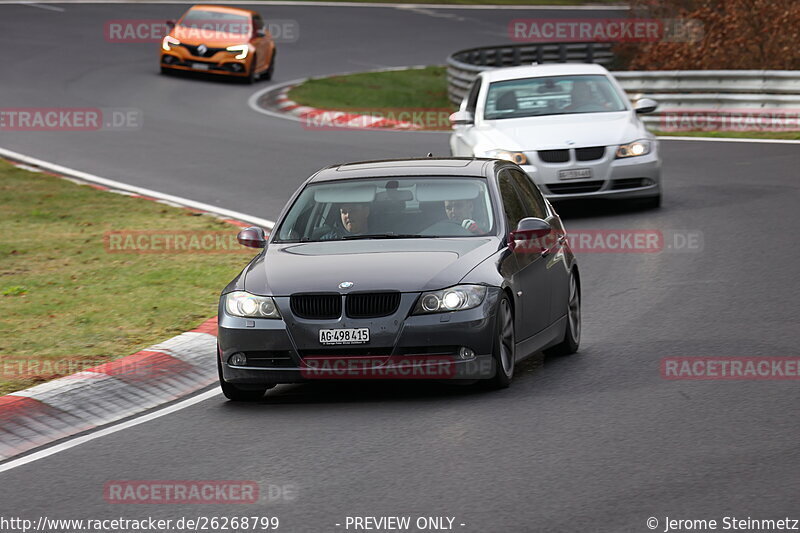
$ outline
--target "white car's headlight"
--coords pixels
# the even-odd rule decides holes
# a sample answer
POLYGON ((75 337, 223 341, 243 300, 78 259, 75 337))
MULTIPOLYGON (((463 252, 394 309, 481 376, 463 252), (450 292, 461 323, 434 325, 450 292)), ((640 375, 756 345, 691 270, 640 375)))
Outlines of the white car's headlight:
POLYGON ((494 149, 496 150, 489 150, 485 152, 485 157, 495 158, 500 159, 511 161, 519 165, 527 164, 527 158, 525 154, 521 152, 514 152, 506 150, 494 149))
POLYGON ((487 287, 479 285, 459 285, 442 290, 423 293, 417 302, 413 314, 423 314, 447 312, 453 311, 470 309, 476 307, 482 303, 486 295, 487 287))
POLYGON ((247 292, 241 291, 236 291, 224 295, 224 301, 225 309, 228 314, 235 316, 251 318, 264 318, 277 319, 281 318, 280 314, 274 301, 271 297, 253 295, 247 292))
POLYGON ((624 158, 640 156, 650 153, 651 149, 651 141, 647 140, 639 140, 619 146, 616 152, 616 158, 624 158))
POLYGON ((243 44, 244 45, 239 45, 227 46, 226 51, 238 53, 235 57, 237 59, 244 59, 247 57, 249 50, 249 45, 243 44))
POLYGON ((168 35, 163 38, 162 43, 162 49, 166 51, 170 51, 172 49, 169 47, 180 45, 180 40, 168 35))

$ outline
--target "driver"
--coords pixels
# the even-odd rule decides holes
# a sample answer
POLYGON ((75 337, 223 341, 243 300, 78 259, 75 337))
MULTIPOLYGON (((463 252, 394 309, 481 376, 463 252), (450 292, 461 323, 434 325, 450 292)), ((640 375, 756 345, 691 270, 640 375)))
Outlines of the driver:
POLYGON ((587 106, 598 105, 596 98, 594 96, 592 88, 589 82, 585 81, 574 81, 571 93, 571 100, 570 105, 566 108, 569 110, 576 110, 587 106))
POLYGON ((363 203, 346 203, 339 206, 341 225, 336 225, 332 231, 319 238, 322 240, 337 240, 350 235, 363 234, 368 232, 368 219, 370 212, 370 208, 369 204, 363 203))
POLYGON ((474 234, 481 234, 485 232, 472 217, 475 209, 474 200, 468 199, 466 200, 445 200, 444 206, 447 217, 450 221, 457 223, 469 231, 474 234))

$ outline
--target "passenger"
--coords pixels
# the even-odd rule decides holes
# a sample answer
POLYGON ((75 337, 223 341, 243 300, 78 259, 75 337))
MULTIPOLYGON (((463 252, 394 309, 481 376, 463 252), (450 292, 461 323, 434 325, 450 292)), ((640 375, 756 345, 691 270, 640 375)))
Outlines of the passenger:
POLYGON ((469 231, 474 234, 482 234, 486 231, 479 226, 477 222, 473 219, 475 207, 474 200, 468 199, 466 200, 445 200, 444 205, 445 211, 448 219, 457 223, 469 231))
POLYGON ((368 232, 368 220, 370 212, 370 208, 369 204, 363 203, 348 203, 340 205, 339 211, 341 224, 335 224, 334 229, 320 238, 322 240, 337 240, 352 235, 364 234, 368 232))

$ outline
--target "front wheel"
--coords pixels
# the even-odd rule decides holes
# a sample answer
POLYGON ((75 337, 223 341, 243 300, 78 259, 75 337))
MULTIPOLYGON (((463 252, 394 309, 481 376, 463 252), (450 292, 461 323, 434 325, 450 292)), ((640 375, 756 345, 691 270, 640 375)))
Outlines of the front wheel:
POLYGON ((578 351, 580 342, 581 324, 581 302, 580 287, 576 271, 573 270, 570 275, 567 317, 567 324, 564 338, 562 342, 544 351, 546 355, 569 355, 578 351))
POLYGON ((257 61, 258 57, 254 55, 251 61, 251 65, 249 73, 245 79, 246 83, 253 84, 258 80, 257 69, 258 62, 257 61))
POLYGON ((268 81, 272 79, 274 73, 276 53, 277 52, 273 51, 270 62, 270 64, 266 71, 261 75, 261 79, 268 81))
POLYGON ((218 355, 218 374, 220 386, 225 397, 231 401, 246 402, 253 402, 262 399, 267 389, 272 387, 266 386, 251 390, 241 389, 234 385, 226 382, 223 377, 221 361, 218 355))
POLYGON ((515 338, 513 313, 510 302, 507 296, 503 295, 499 302, 496 320, 496 330, 493 351, 493 360, 495 367, 495 374, 487 383, 491 388, 500 389, 509 387, 513 377, 515 365, 515 338))

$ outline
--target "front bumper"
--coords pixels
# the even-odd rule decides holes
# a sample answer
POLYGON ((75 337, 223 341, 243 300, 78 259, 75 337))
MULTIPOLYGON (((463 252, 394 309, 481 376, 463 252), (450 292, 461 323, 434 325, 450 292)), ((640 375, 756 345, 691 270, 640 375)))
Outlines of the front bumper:
POLYGON ((615 159, 614 152, 609 146, 603 158, 592 161, 577 161, 573 158, 563 163, 549 163, 541 160, 536 152, 525 152, 531 164, 521 166, 549 200, 559 200, 601 198, 628 199, 652 197, 661 195, 661 164, 657 147, 648 155, 623 159, 615 159), (588 169, 593 173, 589 179, 559 179, 559 170, 588 169))
POLYGON ((291 383, 321 379, 484 379, 494 375, 492 353, 496 329, 495 312, 500 289, 490 287, 482 304, 474 309, 438 314, 409 316, 419 293, 403 293, 398 311, 387 317, 364 319, 341 317, 337 320, 302 320, 292 316, 288 297, 274 297, 283 319, 247 319, 228 315, 223 308, 219 309, 218 341, 223 379, 231 384, 252 385, 275 383, 291 383), (319 343, 319 329, 325 329, 370 327, 370 342, 366 344, 327 346, 319 343), (247 357, 248 365, 236 366, 228 362, 233 353, 243 353, 247 357), (469 348, 476 355, 468 359, 461 359, 459 353, 461 347, 469 348))
POLYGON ((209 57, 195 56, 182 45, 173 45, 169 51, 160 50, 160 67, 169 69, 185 71, 202 72, 242 77, 246 77, 249 73, 252 53, 243 59, 235 59, 235 53, 224 51, 217 52, 209 57))

